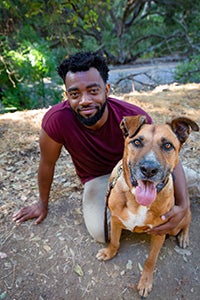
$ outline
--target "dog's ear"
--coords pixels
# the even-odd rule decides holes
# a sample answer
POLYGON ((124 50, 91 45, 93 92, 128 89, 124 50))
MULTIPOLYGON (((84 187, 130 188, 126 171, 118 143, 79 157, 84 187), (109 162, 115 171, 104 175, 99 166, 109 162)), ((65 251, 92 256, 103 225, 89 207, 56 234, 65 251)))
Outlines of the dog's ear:
POLYGON ((173 119, 170 123, 166 123, 171 127, 173 132, 175 133, 181 144, 182 144, 186 141, 189 136, 189 135, 192 130, 195 131, 199 131, 199 126, 192 120, 188 118, 182 117, 181 117, 173 119))
POLYGON ((142 125, 147 123, 147 120, 145 116, 143 115, 139 115, 135 116, 129 116, 123 117, 123 118, 120 124, 120 127, 125 137, 130 136, 128 137, 132 137, 138 132, 142 125))

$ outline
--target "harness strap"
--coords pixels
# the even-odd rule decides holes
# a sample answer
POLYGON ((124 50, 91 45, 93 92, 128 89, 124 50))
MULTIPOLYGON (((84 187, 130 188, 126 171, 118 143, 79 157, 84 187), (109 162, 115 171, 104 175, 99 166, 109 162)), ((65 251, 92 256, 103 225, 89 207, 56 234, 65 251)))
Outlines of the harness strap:
POLYGON ((109 198, 111 191, 114 187, 123 170, 122 166, 121 164, 118 168, 116 178, 115 176, 111 182, 110 181, 106 192, 106 201, 104 213, 104 226, 105 238, 105 242, 107 243, 109 242, 108 233, 108 229, 107 212, 109 198))

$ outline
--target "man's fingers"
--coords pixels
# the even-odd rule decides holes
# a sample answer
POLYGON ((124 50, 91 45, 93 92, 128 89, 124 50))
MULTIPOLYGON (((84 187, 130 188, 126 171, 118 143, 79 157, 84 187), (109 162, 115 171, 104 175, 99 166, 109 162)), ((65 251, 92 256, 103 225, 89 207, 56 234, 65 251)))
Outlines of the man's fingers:
POLYGON ((177 226, 177 223, 175 219, 173 218, 170 219, 165 223, 156 227, 155 227, 148 231, 149 234, 154 234, 159 235, 166 234, 171 231, 171 230, 177 226))
POLYGON ((29 219, 32 219, 36 217, 35 215, 29 207, 25 207, 20 210, 20 211, 13 215, 13 221, 17 222, 15 223, 20 223, 24 222, 29 219))
POLYGON ((12 216, 13 221, 15 221, 20 218, 21 214, 21 210, 13 214, 13 218, 12 216))
POLYGON ((17 212, 13 214, 13 219, 17 219, 21 217, 22 216, 27 213, 27 208, 29 207, 25 207, 21 209, 17 212))
POLYGON ((14 218, 13 217, 13 221, 15 221, 17 223, 21 223, 29 219, 29 216, 25 214, 26 215, 23 214, 22 216, 21 214, 19 215, 14 218))
POLYGON ((19 224, 26 221, 30 219, 32 219, 36 218, 35 224, 38 224, 43 221, 47 214, 47 209, 44 209, 41 205, 37 204, 34 204, 30 206, 27 206, 23 208, 18 212, 13 215, 13 221, 14 221, 18 224, 19 224))
POLYGON ((163 226, 165 227, 160 228, 162 227, 157 228, 159 227, 155 227, 147 232, 149 234, 161 235, 166 234, 169 229, 168 226, 163 226))
POLYGON ((45 217, 45 216, 42 215, 38 217, 34 223, 36 225, 37 225, 42 222, 45 217))
POLYGON ((166 221, 172 217, 174 213, 172 208, 171 210, 161 216, 161 219, 164 221, 166 221))
POLYGON ((20 223, 20 221, 23 215, 22 216, 21 212, 19 212, 14 215, 13 216, 12 220, 15 222, 20 223))

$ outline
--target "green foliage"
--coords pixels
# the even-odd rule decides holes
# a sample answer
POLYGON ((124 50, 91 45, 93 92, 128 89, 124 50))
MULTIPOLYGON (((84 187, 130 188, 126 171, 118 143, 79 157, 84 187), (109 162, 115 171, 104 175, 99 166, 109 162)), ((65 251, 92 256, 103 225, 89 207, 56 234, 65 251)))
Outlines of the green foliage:
POLYGON ((175 78, 178 82, 183 83, 193 82, 200 83, 200 53, 199 55, 193 56, 192 55, 191 59, 185 62, 178 65, 176 69, 175 78))
POLYGON ((195 81, 199 80, 198 72, 195 68, 199 61, 200 37, 199 33, 200 19, 200 4, 199 0, 190 1, 186 0, 162 0, 158 1, 140 0, 129 1, 125 0, 104 1, 88 0, 53 1, 29 0, 2 0, 0 4, 0 100, 4 107, 15 107, 19 109, 42 107, 60 101, 61 92, 58 86, 62 83, 56 72, 56 68, 63 58, 72 53, 82 50, 100 51, 106 55, 110 64, 121 64, 133 62, 138 58, 151 58, 174 54, 187 57, 188 61, 177 69, 177 79, 184 81, 195 81))
POLYGON ((42 107, 55 103, 59 101, 60 92, 54 84, 46 83, 48 78, 52 78, 52 80, 57 76, 56 71, 56 61, 54 56, 54 52, 49 50, 48 44, 44 41, 32 43, 26 40, 25 40, 14 50, 5 51, 4 56, 5 66, 4 70, 0 75, 0 81, 3 83, 1 88, 2 92, 2 103, 4 107, 9 108, 9 106, 14 107, 18 110, 20 109, 29 108, 27 109, 42 107))

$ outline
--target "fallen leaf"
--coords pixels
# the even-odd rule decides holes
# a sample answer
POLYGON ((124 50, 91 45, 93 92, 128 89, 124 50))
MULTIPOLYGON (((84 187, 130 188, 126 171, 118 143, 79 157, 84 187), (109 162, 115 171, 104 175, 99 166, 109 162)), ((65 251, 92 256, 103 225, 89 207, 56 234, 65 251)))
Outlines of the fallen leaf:
POLYGON ((71 248, 69 249, 72 256, 73 258, 75 255, 75 253, 74 252, 71 248))
POLYGON ((1 300, 6 299, 7 294, 8 293, 4 292, 0 294, 0 299, 3 299, 1 300))
POLYGON ((126 269, 131 270, 132 268, 132 261, 130 260, 129 259, 126 265, 126 269))
POLYGON ((139 262, 138 264, 138 268, 141 273, 142 273, 143 269, 143 268, 139 262))
POLYGON ((36 241, 34 242, 39 241, 41 240, 41 237, 37 236, 32 236, 34 237, 30 238, 30 241, 36 241))
POLYGON ((51 251, 51 247, 49 245, 45 244, 44 246, 43 244, 43 248, 46 252, 50 252, 51 251))
POLYGON ((79 276, 83 276, 84 274, 82 268, 81 269, 80 265, 76 264, 74 268, 75 273, 79 275, 79 276))
POLYGON ((176 246, 174 249, 178 254, 190 256, 192 254, 191 250, 185 249, 179 248, 181 247, 176 246))
POLYGON ((7 258, 7 254, 3 252, 0 252, 0 257, 1 259, 6 258, 7 258))

